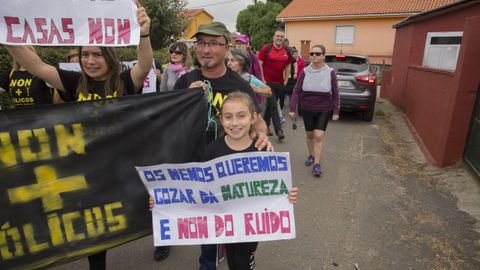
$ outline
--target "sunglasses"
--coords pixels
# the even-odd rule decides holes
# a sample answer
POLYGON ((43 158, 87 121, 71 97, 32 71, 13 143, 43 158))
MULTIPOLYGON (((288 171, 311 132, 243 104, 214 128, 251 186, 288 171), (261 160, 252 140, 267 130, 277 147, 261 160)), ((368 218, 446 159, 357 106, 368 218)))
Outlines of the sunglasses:
POLYGON ((179 51, 170 51, 170 54, 183 55, 183 52, 179 51))
POLYGON ((310 56, 320 56, 324 53, 321 52, 310 52, 310 56))

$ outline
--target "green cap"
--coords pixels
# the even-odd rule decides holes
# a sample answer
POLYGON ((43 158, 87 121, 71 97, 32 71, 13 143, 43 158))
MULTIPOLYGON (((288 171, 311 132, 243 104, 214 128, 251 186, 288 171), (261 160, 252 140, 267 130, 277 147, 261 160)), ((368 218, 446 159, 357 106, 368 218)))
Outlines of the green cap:
POLYGON ((213 23, 200 25, 197 32, 192 36, 192 38, 198 36, 196 35, 202 34, 214 36, 224 36, 228 43, 231 39, 231 35, 230 33, 224 24, 220 22, 211 22, 213 23))

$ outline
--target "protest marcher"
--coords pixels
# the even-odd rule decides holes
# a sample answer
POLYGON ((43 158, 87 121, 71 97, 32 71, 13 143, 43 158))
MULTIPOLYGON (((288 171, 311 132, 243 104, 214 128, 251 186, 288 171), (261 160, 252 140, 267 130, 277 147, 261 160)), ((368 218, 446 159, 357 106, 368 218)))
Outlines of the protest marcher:
POLYGON ((302 106, 303 119, 306 132, 306 141, 309 153, 305 165, 308 166, 314 164, 312 172, 314 176, 320 177, 322 172, 320 162, 324 144, 324 136, 330 116, 335 121, 339 119, 340 100, 336 74, 333 68, 329 67, 325 62, 325 47, 322 45, 316 45, 311 48, 310 55, 311 64, 300 73, 294 90, 292 96, 289 115, 293 120, 296 116, 295 110, 299 99, 302 106))
MULTIPOLYGON (((52 91, 43 80, 35 76, 30 73, 14 59, 11 70, 5 72, 0 75, 0 87, 6 91, 12 102, 15 107, 28 106, 47 104, 51 104, 53 98, 52 91)), ((35 48, 31 46, 26 46, 27 50, 35 52, 35 48)))
POLYGON ((228 56, 228 60, 227 64, 229 68, 230 68, 248 82, 249 82, 252 88, 257 95, 268 97, 272 94, 271 90, 269 86, 265 84, 255 76, 247 71, 249 67, 250 63, 249 64, 250 58, 247 51, 242 49, 236 49, 232 48, 228 56))
POLYGON ((152 67, 154 70, 156 78, 156 92, 158 92, 160 91, 160 87, 163 74, 163 68, 161 62, 156 59, 154 59, 154 64, 152 67))
POLYGON ((283 30, 277 30, 274 35, 273 39, 273 43, 264 45, 260 51, 259 54, 260 65, 262 66, 265 80, 272 90, 272 96, 267 99, 267 104, 264 116, 267 126, 270 124, 270 118, 272 120, 275 132, 279 140, 283 140, 285 137, 281 125, 278 110, 277 99, 281 96, 285 94, 285 86, 288 80, 288 75, 292 58, 291 54, 284 45, 285 34, 283 30))
MULTIPOLYGON (((222 106, 220 120, 226 135, 217 139, 208 145, 207 150, 206 159, 209 160, 231 154, 258 151, 255 146, 255 141, 250 135, 255 123, 258 118, 258 114, 255 110, 254 102, 248 94, 238 91, 230 93, 224 101, 222 106)), ((236 243, 226 244, 227 261, 230 270, 242 270, 255 269, 255 252, 259 242, 248 242, 246 243, 236 243)), ((289 191, 288 197, 291 203, 295 203, 297 199, 298 188, 294 187, 289 191)), ((199 269, 217 269, 215 268, 201 268, 199 269)))
MULTIPOLYGON (((290 101, 291 103, 291 98, 293 90, 296 84, 298 76, 303 70, 305 67, 305 62, 303 58, 300 55, 298 51, 295 47, 292 47, 292 55, 294 60, 293 61, 291 67, 290 77, 287 83, 287 94, 290 101)), ((297 111, 301 112, 301 105, 299 102, 297 111)), ((282 104, 282 110, 283 108, 284 104, 283 106, 282 104)))
MULTIPOLYGON (((293 53, 293 57, 295 58, 297 62, 298 70, 297 74, 301 74, 300 73, 305 67, 305 60, 302 58, 297 49, 294 48, 294 51, 297 53, 293 53)), ((298 76, 297 77, 298 79, 298 76)))
POLYGON ((153 54, 149 38, 150 20, 143 7, 139 7, 137 13, 138 20, 141 28, 141 36, 139 46, 137 50, 138 64, 131 69, 121 72, 121 65, 114 49, 110 47, 87 46, 83 46, 79 48, 81 72, 61 70, 42 61, 37 54, 29 50, 24 46, 18 46, 4 45, 11 55, 15 59, 20 63, 32 74, 39 77, 60 91, 63 100, 68 101, 82 101, 86 100, 107 98, 129 94, 133 94, 139 92, 143 86, 143 82, 151 68, 153 58, 153 54))
MULTIPOLYGON (((229 93, 238 90, 246 93, 255 99, 255 94, 249 83, 247 82, 225 65, 225 60, 229 50, 228 42, 230 39, 230 33, 222 22, 213 22, 209 24, 200 25, 198 30, 193 37, 196 37, 195 48, 196 59, 201 69, 196 69, 181 77, 177 82, 174 89, 180 89, 204 87, 209 91, 209 102, 212 107, 211 123, 207 132, 207 144, 217 138, 221 131, 221 127, 218 119, 222 102, 229 93)), ((273 149, 271 144, 266 135, 267 127, 264 120, 259 116, 255 124, 255 132, 250 135, 257 138, 255 148, 269 150, 273 149)), ((200 269, 215 269, 210 266, 215 266, 217 261, 217 249, 216 245, 202 245, 202 253, 200 257, 200 269)), ((257 112, 259 112, 261 107, 255 102, 257 112)))
POLYGON ((177 80, 183 75, 192 70, 192 62, 191 57, 189 53, 187 45, 184 42, 178 41, 169 46, 169 62, 165 70, 160 88, 160 92, 172 91, 177 80))
MULTIPOLYGON (((243 49, 247 51, 249 55, 249 61, 250 63, 248 69, 248 73, 253 75, 259 79, 259 80, 264 81, 263 74, 258 58, 252 51, 251 49, 250 42, 251 42, 249 36, 245 34, 237 34, 235 40, 235 48, 238 49, 243 49)), ((262 105, 263 100, 263 96, 257 94, 257 102, 262 105)))
POLYGON ((33 74, 41 78, 60 91, 63 100, 68 101, 81 101, 95 99, 109 98, 129 94, 134 94, 141 90, 146 75, 145 71, 150 71, 152 59, 153 60, 150 43, 142 40, 148 37, 141 38, 138 54, 139 63, 132 68, 120 73, 121 68, 119 60, 114 49, 110 47, 86 46, 79 48, 81 56, 80 64, 83 72, 69 71, 59 69, 45 63, 34 53, 26 53, 23 46, 5 46, 11 55, 20 62, 25 64, 26 68, 33 74), (145 63, 147 58, 150 58, 149 62, 145 63))
MULTIPOLYGON (((286 87, 286 93, 289 97, 290 101, 291 100, 291 96, 297 80, 298 76, 300 73, 299 67, 300 67, 298 52, 296 49, 292 49, 292 53, 293 59, 290 68, 290 72, 288 81, 286 87)), ((284 103, 280 104, 282 109, 283 109, 284 103)))
POLYGON ((290 65, 290 71, 289 73, 285 73, 287 80, 285 91, 278 96, 277 95, 278 103, 278 111, 280 119, 280 121, 282 124, 286 121, 284 117, 283 118, 283 113, 282 111, 284 107, 285 99, 287 95, 290 97, 291 93, 289 94, 289 88, 288 81, 291 77, 291 74, 294 73, 299 74, 298 71, 298 67, 296 62, 296 58, 294 56, 294 51, 296 51, 297 50, 293 48, 295 47, 290 47, 289 39, 285 38, 284 43, 284 45, 287 51, 292 57, 292 61, 290 65))
MULTIPOLYGON (((227 155, 238 153, 254 152, 258 151, 255 145, 255 139, 250 136, 255 124, 259 117, 255 107, 254 102, 249 94, 240 91, 230 92, 224 101, 221 110, 220 121, 225 131, 225 135, 217 139, 208 145, 206 153, 206 160, 210 160, 227 155)), ((245 243, 233 243, 225 244, 229 270, 240 270, 255 269, 255 258, 254 253, 258 247, 258 242, 249 242, 245 243)), ((216 250, 219 245, 202 245, 202 256, 200 259, 200 270, 217 270, 216 255, 216 250)), ((288 197, 290 203, 297 203, 298 188, 294 187, 289 190, 288 197)), ((150 197, 149 201, 150 211, 155 206, 154 199, 150 197)))
MULTIPOLYGON (((298 53, 296 50, 292 50, 292 54, 293 58, 291 63, 290 66, 290 71, 288 81, 286 87, 286 95, 288 95, 291 99, 291 95, 294 87, 296 83, 299 72, 298 71, 298 63, 297 59, 295 56, 295 54, 298 58, 298 53)), ((279 104, 281 109, 283 109, 284 105, 284 100, 279 100, 279 104)))
MULTIPOLYGON (((117 56, 114 49, 110 47, 84 46, 79 48, 81 72, 67 71, 59 69, 42 61, 38 55, 34 52, 29 50, 26 46, 16 46, 4 45, 13 58, 15 59, 31 73, 36 76, 42 79, 60 91, 62 98, 66 101, 82 101, 94 99, 100 99, 136 93, 142 89, 144 81, 150 71, 153 59, 153 53, 149 38, 150 24, 150 19, 146 13, 145 8, 139 6, 137 12, 137 19, 140 26, 140 42, 138 46, 137 53, 138 63, 131 69, 121 72, 121 68, 120 61, 117 56)), ((102 270, 106 269, 106 250, 88 257, 90 270, 102 270)))
MULTIPOLYGON (((212 90, 210 101, 213 109, 212 116, 218 117, 220 111, 221 101, 232 91, 239 90, 248 93, 254 98, 255 96, 254 92, 250 85, 237 74, 225 65, 225 60, 229 50, 227 42, 230 38, 230 33, 222 22, 213 22, 209 24, 200 25, 199 29, 194 36, 197 38, 195 45, 196 58, 200 65, 200 69, 196 69, 181 77, 177 82, 174 89, 196 88, 204 86, 207 80, 212 90), (221 97, 220 99, 215 97, 221 97)), ((257 149, 271 148, 271 144, 266 136, 267 127, 262 117, 256 122, 257 149)), ((207 133, 207 143, 213 141, 218 135, 220 131, 219 126, 215 133, 215 127, 211 127, 207 133)), ((257 110, 260 110, 257 105, 257 110)))
POLYGON ((67 55, 67 62, 70 63, 78 63, 80 62, 79 57, 78 50, 76 49, 74 49, 70 51, 67 55))

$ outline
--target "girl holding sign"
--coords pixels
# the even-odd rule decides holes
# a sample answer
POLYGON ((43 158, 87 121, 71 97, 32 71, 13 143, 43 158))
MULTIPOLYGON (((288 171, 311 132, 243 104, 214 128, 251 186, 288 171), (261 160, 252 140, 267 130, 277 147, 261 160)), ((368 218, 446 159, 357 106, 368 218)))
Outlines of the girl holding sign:
MULTIPOLYGON (((222 105, 220 121, 226 134, 208 145, 206 158, 209 160, 223 156, 236 153, 251 152, 258 151, 255 146, 255 141, 251 138, 250 134, 253 130, 257 115, 255 109, 253 100, 246 94, 238 91, 232 93, 227 96, 222 105)), ((226 244, 226 252, 229 269, 234 270, 243 270, 254 269, 255 261, 254 253, 257 248, 258 242, 251 242, 247 243, 236 243, 226 244)), ((200 269, 217 269, 212 267, 216 264, 217 245, 203 245, 200 260, 201 265, 200 269)), ((294 186, 289 192, 288 198, 291 203, 295 203, 297 199, 298 189, 294 186)))
MULTIPOLYGON (((229 94, 224 101, 222 106, 220 120, 226 134, 209 144, 207 148, 206 160, 209 160, 232 154, 258 151, 255 145, 255 141, 251 136, 257 116, 254 103, 247 93, 236 91, 229 94)), ((233 243, 225 244, 229 270, 246 270, 255 269, 255 258, 254 253, 258 247, 258 242, 248 242, 244 243, 233 243)), ((212 270, 217 269, 217 257, 219 245, 213 244, 201 245, 200 270, 212 270)), ((293 205, 297 201, 298 189, 294 187, 289 191, 288 198, 293 205)), ((155 203, 151 196, 149 200, 150 211, 154 207, 155 203)))
MULTIPOLYGON (((121 65, 114 49, 110 47, 88 46, 83 46, 79 48, 81 72, 67 71, 59 69, 42 61, 36 53, 28 49, 27 46, 9 46, 5 45, 5 47, 15 60, 32 74, 40 78, 59 90, 63 100, 68 101, 82 101, 94 99, 100 99, 138 93, 143 88, 143 83, 151 68, 151 64, 153 60, 153 53, 149 38, 150 24, 150 19, 143 7, 138 3, 137 18, 140 28, 140 42, 137 51, 138 64, 131 69, 121 72, 121 65)), ((106 250, 88 257, 91 270, 102 270, 106 269, 106 250)))

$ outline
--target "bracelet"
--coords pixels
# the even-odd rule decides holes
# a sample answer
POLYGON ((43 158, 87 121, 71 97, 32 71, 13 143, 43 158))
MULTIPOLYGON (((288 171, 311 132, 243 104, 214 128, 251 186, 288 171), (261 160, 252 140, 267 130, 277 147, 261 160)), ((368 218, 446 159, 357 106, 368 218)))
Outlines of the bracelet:
POLYGON ((140 34, 140 37, 143 38, 149 37, 149 33, 145 34, 140 34))

